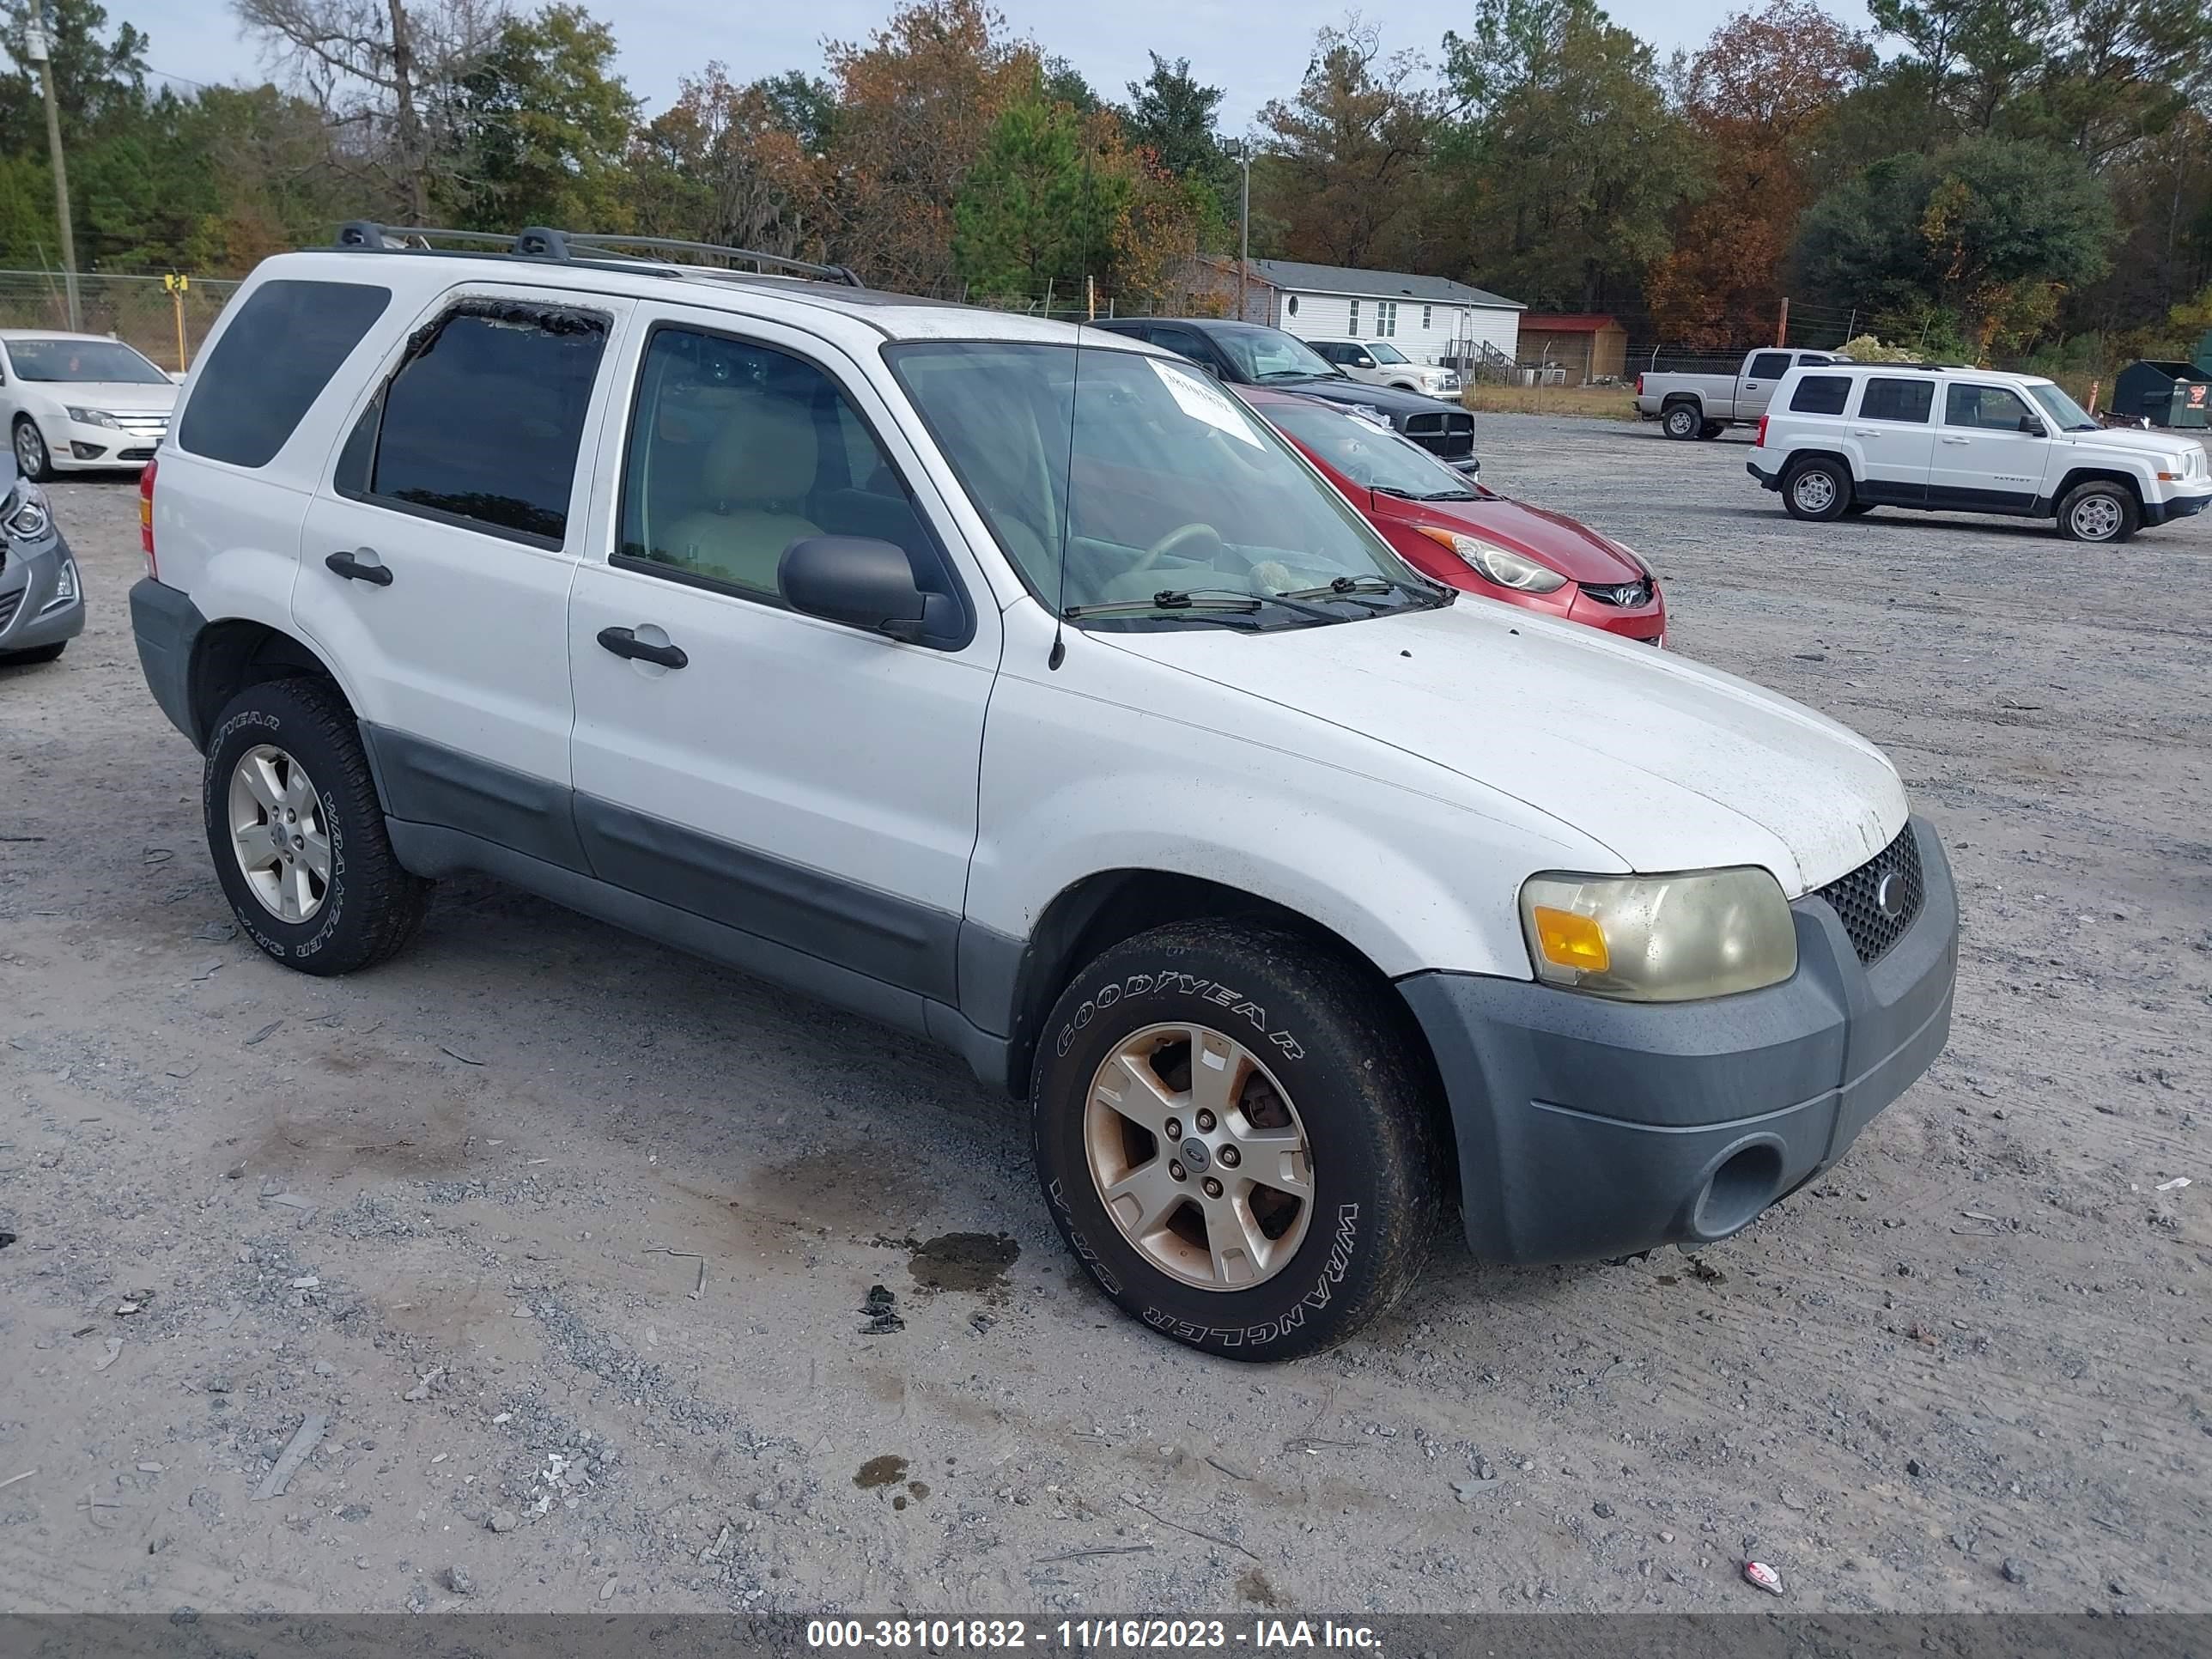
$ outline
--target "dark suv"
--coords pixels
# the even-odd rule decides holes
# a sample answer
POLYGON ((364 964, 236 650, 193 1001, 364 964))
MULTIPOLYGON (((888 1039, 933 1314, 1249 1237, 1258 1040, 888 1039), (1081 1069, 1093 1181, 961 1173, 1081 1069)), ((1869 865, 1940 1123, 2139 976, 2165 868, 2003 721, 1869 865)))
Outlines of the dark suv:
POLYGON ((1144 318, 1102 319, 1095 326, 1143 339, 1188 357, 1227 384, 1267 386, 1376 410, 1402 434, 1463 473, 1474 474, 1480 465, 1474 454, 1473 416, 1456 404, 1395 388, 1353 380, 1297 337, 1271 327, 1224 319, 1144 318))

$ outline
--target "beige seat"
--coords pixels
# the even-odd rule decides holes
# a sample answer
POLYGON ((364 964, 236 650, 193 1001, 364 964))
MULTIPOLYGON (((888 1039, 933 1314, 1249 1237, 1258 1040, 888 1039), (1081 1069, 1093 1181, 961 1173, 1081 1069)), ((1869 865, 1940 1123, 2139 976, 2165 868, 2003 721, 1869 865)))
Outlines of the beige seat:
POLYGON ((708 505, 678 520, 665 533, 654 535, 653 556, 683 568, 770 595, 777 592, 777 569, 782 553, 793 541, 821 533, 820 526, 801 515, 820 465, 817 428, 808 408, 791 398, 757 394, 736 399, 726 425, 711 442, 701 470, 700 493, 708 505))

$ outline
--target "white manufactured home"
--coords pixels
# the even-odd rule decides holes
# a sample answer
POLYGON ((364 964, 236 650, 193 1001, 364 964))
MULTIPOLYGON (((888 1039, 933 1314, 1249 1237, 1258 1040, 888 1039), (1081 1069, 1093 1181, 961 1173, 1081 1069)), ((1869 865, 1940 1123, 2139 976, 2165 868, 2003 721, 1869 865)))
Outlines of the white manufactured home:
MULTIPOLYGON (((1245 269, 1243 317, 1277 327, 1304 339, 1388 340, 1408 358, 1425 363, 1473 359, 1510 364, 1516 355, 1522 303, 1446 278, 1274 259, 1253 259, 1245 269)), ((1236 261, 1218 260, 1215 283, 1227 277, 1230 312, 1235 315, 1236 261)))

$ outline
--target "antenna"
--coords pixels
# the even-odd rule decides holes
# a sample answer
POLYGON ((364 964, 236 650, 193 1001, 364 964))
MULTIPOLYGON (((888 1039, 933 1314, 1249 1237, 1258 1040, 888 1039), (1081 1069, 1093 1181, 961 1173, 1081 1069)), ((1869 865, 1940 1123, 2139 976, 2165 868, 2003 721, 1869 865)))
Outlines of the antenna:
MULTIPOLYGON (((1071 387, 1067 452, 1064 479, 1057 592, 1054 613, 1055 634, 1048 659, 1048 669, 1056 672, 1065 660, 1064 623, 1066 607, 1065 599, 1072 521, 1073 474, 1083 342, 1081 319, 1073 324, 1077 331, 1071 387)), ((1091 153, 1086 146, 1084 161, 1083 264, 1087 277, 1089 271, 1091 211, 1095 203, 1091 153)), ((1049 287, 1047 301, 1047 319, 1049 322, 1049 287)))

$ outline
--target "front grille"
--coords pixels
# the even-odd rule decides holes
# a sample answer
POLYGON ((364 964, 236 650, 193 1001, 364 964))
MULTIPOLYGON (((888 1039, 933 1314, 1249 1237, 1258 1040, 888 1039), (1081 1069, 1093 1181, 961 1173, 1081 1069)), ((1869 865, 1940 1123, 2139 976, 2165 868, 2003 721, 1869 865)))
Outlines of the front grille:
POLYGON ((1474 422, 1472 415, 1462 412, 1417 413, 1406 417, 1402 428, 1406 436, 1431 453, 1449 459, 1462 458, 1472 454, 1474 447, 1474 422))
POLYGON ((120 428, 130 437, 158 442, 166 436, 170 417, 166 413, 117 413, 114 417, 120 428))
POLYGON ((1632 582, 1615 584, 1580 584, 1582 592, 1600 603, 1623 608, 1639 608, 1648 604, 1651 598, 1651 588, 1649 580, 1640 579, 1632 582))
POLYGON ((1920 856, 1912 829, 1909 826, 1876 857, 1817 892, 1836 911, 1862 963, 1873 963, 1893 946, 1920 914, 1924 900, 1924 882, 1920 856), (1886 880, 1890 881, 1891 914, 1886 915, 1879 901, 1886 880))
POLYGON ((19 588, 0 594, 0 629, 4 629, 13 620, 27 590, 19 588))

